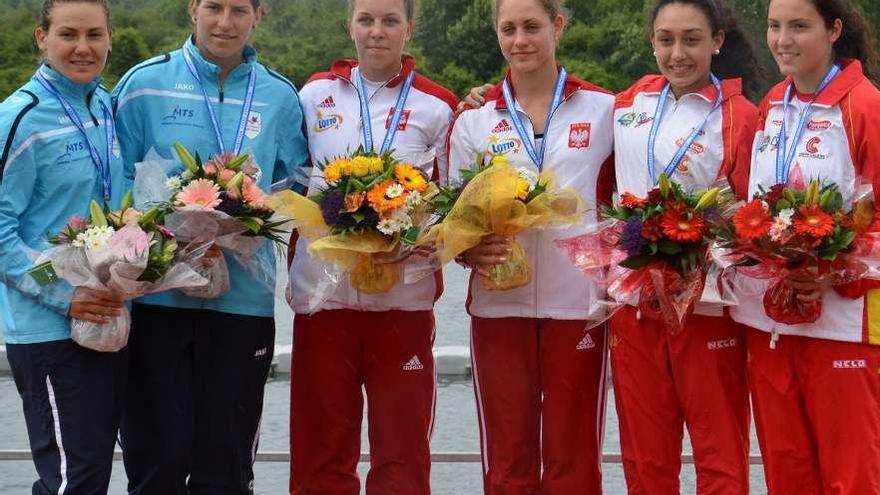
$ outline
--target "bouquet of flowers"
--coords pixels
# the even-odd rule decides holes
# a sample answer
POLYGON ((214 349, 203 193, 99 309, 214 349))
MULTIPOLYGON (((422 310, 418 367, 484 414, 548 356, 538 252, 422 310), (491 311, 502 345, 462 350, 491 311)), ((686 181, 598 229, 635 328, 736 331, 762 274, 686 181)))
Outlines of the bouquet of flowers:
MULTIPOLYGON (((374 294, 387 292, 401 280, 403 258, 418 237, 422 227, 431 215, 430 201, 438 192, 437 186, 417 167, 393 159, 391 151, 378 155, 359 148, 353 155, 338 158, 319 167, 326 186, 308 197, 289 191, 285 192, 284 201, 290 203, 290 209, 285 208, 285 212, 296 218, 299 235, 309 241, 309 251, 319 259, 348 274, 353 287, 363 293, 374 294)), ((313 308, 318 306, 328 292, 314 299, 313 308)))
MULTIPOLYGON (((274 287, 274 260, 266 260, 255 255, 267 239, 279 245, 285 244, 286 225, 291 220, 276 217, 273 199, 262 191, 258 185, 260 170, 249 154, 234 155, 230 153, 219 154, 204 162, 198 154, 194 156, 180 143, 174 143, 174 149, 184 167, 183 173, 168 176, 157 161, 149 161, 138 165, 135 185, 139 203, 161 205, 171 210, 167 219, 168 228, 173 229, 182 243, 195 243, 213 242, 230 252, 257 278, 274 287)), ((225 259, 221 255, 213 265, 198 268, 211 282, 203 287, 183 290, 187 295, 209 298, 217 297, 229 290, 229 275, 225 259)))
POLYGON ((588 276, 604 286, 611 300, 603 302, 610 308, 605 317, 623 304, 637 305, 643 316, 665 322, 671 332, 681 331, 688 308, 702 295, 704 279, 710 265, 706 257, 706 250, 715 229, 730 217, 733 196, 724 184, 706 190, 687 193, 677 184, 672 182, 662 173, 657 186, 644 199, 627 192, 621 195, 618 205, 604 210, 605 219, 592 232, 572 238, 556 241, 557 246, 568 254, 571 261, 588 276))
MULTIPOLYGON (((75 215, 71 217, 62 231, 49 237, 49 242, 57 246, 41 254, 30 272, 39 283, 50 283, 60 277, 74 286, 114 292, 129 300, 150 293, 185 287, 199 287, 208 282, 193 269, 208 246, 189 246, 189 250, 179 250, 174 233, 162 225, 164 211, 160 208, 153 208, 143 214, 131 206, 131 192, 123 198, 119 211, 111 211, 106 205, 102 208, 95 200, 90 203, 90 219, 75 215)), ((128 340, 130 317, 126 309, 121 315, 108 324, 101 325, 75 319, 71 319, 71 338, 82 346, 99 351, 114 352, 124 347, 128 340)))
POLYGON ((726 266, 735 266, 748 277, 772 281, 769 290, 764 291, 763 302, 767 315, 779 323, 794 324, 814 322, 821 316, 822 298, 807 302, 799 298, 798 281, 813 281, 827 287, 852 282, 866 276, 870 269, 866 260, 873 258, 878 244, 870 230, 874 221, 874 203, 871 189, 867 186, 858 191, 849 210, 844 209, 844 198, 837 185, 813 180, 808 185, 800 187, 777 184, 767 190, 762 189, 734 214, 729 228, 720 231, 721 236, 714 251, 716 259, 726 266))
MULTIPOLYGON (((513 237, 528 229, 536 229, 575 224, 581 220, 585 210, 582 199, 572 188, 558 189, 551 174, 546 171, 540 175, 526 168, 514 168, 503 155, 493 155, 486 164, 482 155, 477 155, 475 164, 468 170, 463 170, 461 184, 457 187, 444 189, 437 204, 436 211, 441 220, 429 230, 419 243, 434 243, 440 263, 447 263, 465 251, 479 244, 484 237, 491 234, 513 237)), ((505 262, 492 267, 489 276, 481 276, 480 281, 488 290, 508 290, 528 284, 532 276, 531 265, 522 246, 515 239, 505 262)))

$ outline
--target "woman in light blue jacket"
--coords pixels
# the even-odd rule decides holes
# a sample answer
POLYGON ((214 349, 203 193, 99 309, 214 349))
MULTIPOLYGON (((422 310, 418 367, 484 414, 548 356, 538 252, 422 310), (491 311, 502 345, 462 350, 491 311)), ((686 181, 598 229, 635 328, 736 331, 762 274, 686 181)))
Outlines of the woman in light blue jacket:
MULTIPOLYGON (((224 253, 230 274, 230 290, 220 297, 209 299, 190 297, 176 291, 141 298, 134 304, 131 343, 132 362, 129 387, 139 393, 129 395, 120 432, 131 494, 208 493, 251 493, 253 488, 253 459, 257 448, 264 385, 274 352, 274 283, 257 280, 228 253, 224 253)), ((261 17, 260 0, 192 0, 189 5, 195 33, 178 50, 148 60, 131 69, 112 92, 119 135, 129 177, 134 176, 134 164, 143 160, 151 148, 167 159, 173 159, 172 146, 176 141, 205 158, 221 152, 250 153, 261 170, 258 184, 265 192, 273 182, 285 179, 307 161, 308 148, 302 130, 302 113, 294 85, 257 61, 256 51, 247 43, 261 17)), ((274 266, 273 246, 268 241, 258 254, 274 266)))
POLYGON ((0 311, 3 317, 7 354, 23 406, 33 458, 39 478, 33 485, 33 494, 105 494, 109 483, 116 435, 119 423, 128 357, 127 350, 116 353, 100 353, 80 347, 70 339, 70 317, 102 324, 120 313, 123 303, 115 294, 74 287, 62 280, 53 281, 30 275, 34 254, 49 247, 46 236, 60 231, 72 215, 87 215, 90 200, 105 201, 116 206, 126 188, 119 148, 115 139, 109 94, 98 83, 110 49, 109 11, 106 0, 44 0, 36 38, 45 60, 30 80, 0 104, 0 311))

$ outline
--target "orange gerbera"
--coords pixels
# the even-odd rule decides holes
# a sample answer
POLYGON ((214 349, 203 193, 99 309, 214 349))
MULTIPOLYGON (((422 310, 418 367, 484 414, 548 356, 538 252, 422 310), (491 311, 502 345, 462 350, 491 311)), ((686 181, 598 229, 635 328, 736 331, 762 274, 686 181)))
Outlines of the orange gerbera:
POLYGON ((407 190, 412 191, 424 192, 427 187, 427 181, 421 171, 408 164, 397 164, 394 171, 395 177, 407 190))
POLYGON ((379 213, 383 217, 404 205, 408 196, 408 192, 402 191, 403 187, 393 180, 385 180, 372 188, 367 194, 367 200, 372 208, 379 213))
POLYGON ((773 221, 764 202, 756 199, 748 203, 739 209, 734 215, 732 219, 736 233, 744 239, 750 241, 758 238, 768 233, 773 223, 773 221))
POLYGON ((626 192, 621 195, 620 201, 622 206, 629 208, 638 208, 643 207, 647 205, 647 200, 640 198, 629 192, 626 192))
POLYGON ((344 197, 344 211, 350 213, 356 212, 362 205, 366 195, 364 192, 357 192, 355 193, 350 193, 344 197))
POLYGON ((825 212, 817 205, 809 206, 803 205, 799 209, 792 222, 795 230, 798 234, 805 235, 819 239, 831 235, 834 231, 834 221, 830 214, 825 212))
POLYGON ((674 241, 685 243, 695 243, 701 240, 705 229, 705 223, 699 215, 695 215, 692 211, 676 208, 670 208, 661 216, 661 225, 664 234, 674 241))

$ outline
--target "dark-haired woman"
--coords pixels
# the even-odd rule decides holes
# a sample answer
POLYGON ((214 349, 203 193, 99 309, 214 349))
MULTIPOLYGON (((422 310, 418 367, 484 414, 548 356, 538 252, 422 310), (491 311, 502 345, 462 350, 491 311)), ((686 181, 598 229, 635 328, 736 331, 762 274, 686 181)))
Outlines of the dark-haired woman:
MULTIPOLYGON (((867 282, 831 287, 801 280, 790 281, 803 301, 823 300, 822 314, 816 322, 786 326, 767 317, 760 296, 767 284, 753 279, 731 316, 747 326, 748 369, 758 435, 769 494, 880 494, 880 312, 880 290, 867 282)), ((759 107, 760 115, 752 153, 749 194, 779 184, 816 179, 836 183, 846 198, 865 180, 880 191, 880 92, 876 87, 877 57, 865 23, 850 0, 771 0, 769 4, 767 43, 785 79, 770 90, 759 107)))
MULTIPOLYGON (((670 334, 662 321, 646 318, 635 307, 626 306, 611 318, 611 341, 612 373, 625 473, 629 494, 678 494, 683 431, 686 425, 694 452, 698 494, 743 494, 748 492, 749 409, 744 328, 732 320, 724 309, 697 302, 680 333, 670 334)), ((663 172, 688 191, 710 188, 718 178, 727 178, 738 194, 744 195, 747 186, 750 150, 758 110, 743 96, 743 88, 755 83, 755 60, 750 47, 729 10, 718 0, 660 0, 650 12, 649 34, 660 75, 647 75, 616 97, 615 109, 615 167, 618 191, 645 197, 663 172)))
MULTIPOLYGON (((120 430, 131 494, 224 493, 254 493, 253 463, 259 440, 264 386, 273 356, 275 330, 274 313, 274 285, 259 281, 231 256, 225 255, 230 275, 230 291, 214 299, 194 298, 175 291, 139 298, 132 312, 130 389, 138 391, 128 396, 120 430)), ((180 49, 138 64, 121 79, 113 94, 120 141, 128 175, 134 176, 134 167, 152 148, 165 158, 174 158, 171 148, 176 141, 204 157, 222 153, 250 153, 261 170, 257 184, 265 191, 274 182, 288 177, 307 160, 308 150, 302 130, 302 115, 296 91, 292 84, 260 63, 248 40, 262 16, 260 0, 190 0, 189 9, 195 32, 180 49)), ((274 267, 274 248, 267 242, 256 255, 274 267)))
POLYGON ((70 318, 102 323, 119 314, 123 303, 116 294, 73 287, 65 281, 32 276, 29 272, 34 260, 28 254, 48 248, 47 235, 59 232, 73 214, 86 216, 90 200, 117 204, 127 186, 124 181, 120 153, 116 143, 109 95, 98 83, 111 46, 108 4, 103 0, 44 0, 40 22, 34 34, 45 61, 29 81, 0 104, 0 277, 0 312, 4 318, 6 350, 16 386, 21 396, 31 450, 39 478, 32 486, 33 495, 73 493, 93 495, 106 494, 110 479, 114 445, 120 419, 128 354, 126 348, 117 353, 99 353, 79 346, 70 339, 70 318))

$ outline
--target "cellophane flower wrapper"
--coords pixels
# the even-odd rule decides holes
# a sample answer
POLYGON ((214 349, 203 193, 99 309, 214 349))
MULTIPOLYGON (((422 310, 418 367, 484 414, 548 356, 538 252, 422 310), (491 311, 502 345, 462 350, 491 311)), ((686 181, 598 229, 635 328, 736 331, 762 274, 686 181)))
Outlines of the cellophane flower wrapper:
MULTIPOLYGON (((442 222, 431 227, 420 243, 433 243, 440 263, 448 263, 469 249, 478 245, 485 236, 495 234, 512 238, 528 229, 546 229, 573 225, 582 221, 587 208, 580 196, 573 188, 558 188, 552 173, 545 171, 537 178, 537 183, 542 185, 544 190, 526 202, 521 197, 522 174, 505 160, 494 157, 491 165, 478 173, 464 186, 451 209, 442 222)), ((489 276, 480 276, 481 285, 490 290, 508 290, 528 284, 532 278, 531 262, 521 245, 515 239, 510 243, 512 251, 505 262, 492 267, 489 276)))
POLYGON ((401 283, 418 281, 421 277, 416 276, 406 280, 404 276, 407 266, 414 262, 415 256, 408 256, 415 240, 405 242, 407 233, 419 231, 430 219, 430 200, 439 190, 417 167, 395 160, 390 152, 379 155, 359 149, 353 155, 337 159, 321 167, 327 186, 308 197, 290 190, 275 194, 271 203, 277 211, 294 219, 299 236, 307 241, 310 254, 324 265, 325 276, 309 296, 309 311, 316 310, 347 280, 355 290, 366 294, 383 294, 401 283))
MULTIPOLYGON (((179 255, 160 273, 155 273, 156 280, 144 280, 151 254, 150 247, 157 242, 153 234, 144 231, 136 222, 105 231, 106 241, 99 246, 78 246, 68 242, 44 251, 36 261, 37 265, 48 261, 57 275, 75 287, 83 287, 116 293, 124 300, 130 300, 147 294, 180 288, 201 286, 208 282, 191 267, 199 261, 199 253, 179 255)), ((99 324, 71 318, 71 338, 81 346, 101 352, 117 352, 128 343, 131 319, 127 308, 123 307, 122 313, 107 324, 99 324)))
POLYGON ((880 236, 875 219, 873 190, 865 181, 846 202, 835 185, 813 181, 802 185, 775 186, 744 205, 732 222, 726 236, 711 246, 711 255, 723 270, 734 273, 735 290, 742 295, 761 296, 766 314, 775 321, 790 325, 816 322, 822 314, 823 298, 812 301, 803 301, 798 297, 800 293, 790 282, 816 282, 828 289, 834 286, 852 283, 864 279, 880 280, 880 236), (756 284, 752 280, 765 282, 756 284))
MULTIPOLYGON (((147 154, 153 158, 137 164, 134 189, 138 204, 154 205, 161 204, 166 205, 174 211, 166 217, 166 224, 175 231, 180 242, 185 244, 194 243, 199 245, 215 243, 238 262, 256 280, 272 291, 275 287, 275 258, 269 250, 263 249, 269 237, 277 241, 290 236, 289 220, 278 214, 258 220, 261 224, 272 225, 269 235, 256 233, 245 224, 243 218, 247 217, 241 206, 231 208, 245 217, 230 214, 224 203, 229 195, 226 190, 221 190, 219 204, 181 204, 180 195, 194 178, 205 175, 204 168, 212 166, 212 160, 203 164, 190 156, 182 146, 176 144, 175 149, 182 162, 191 164, 182 174, 175 174, 179 169, 179 161, 156 158, 158 154, 147 154), (202 170, 193 176, 192 167, 202 170)), ((210 281, 204 287, 183 289, 183 293, 193 297, 210 298, 219 297, 228 291, 230 285, 227 261, 219 258, 208 266, 194 267, 210 281)), ((241 178, 253 187, 260 170, 247 160, 242 167, 252 167, 241 178)), ((272 197, 258 192, 268 206, 272 201, 272 197)), ((236 206, 243 200, 236 200, 236 206)))
POLYGON ((687 194, 663 176, 660 187, 643 199, 626 193, 622 197, 621 204, 605 213, 614 217, 604 218, 581 235, 555 241, 556 245, 582 273, 604 290, 605 297, 598 302, 600 308, 590 322, 591 327, 602 323, 625 305, 637 307, 642 317, 663 322, 668 331, 674 335, 683 330, 687 316, 697 303, 727 305, 736 303, 727 281, 704 256, 711 234, 711 227, 732 215, 733 196, 727 181, 719 181, 709 190, 687 194), (672 239, 665 231, 661 222, 666 213, 682 216, 684 226, 699 229, 685 239, 672 239))

